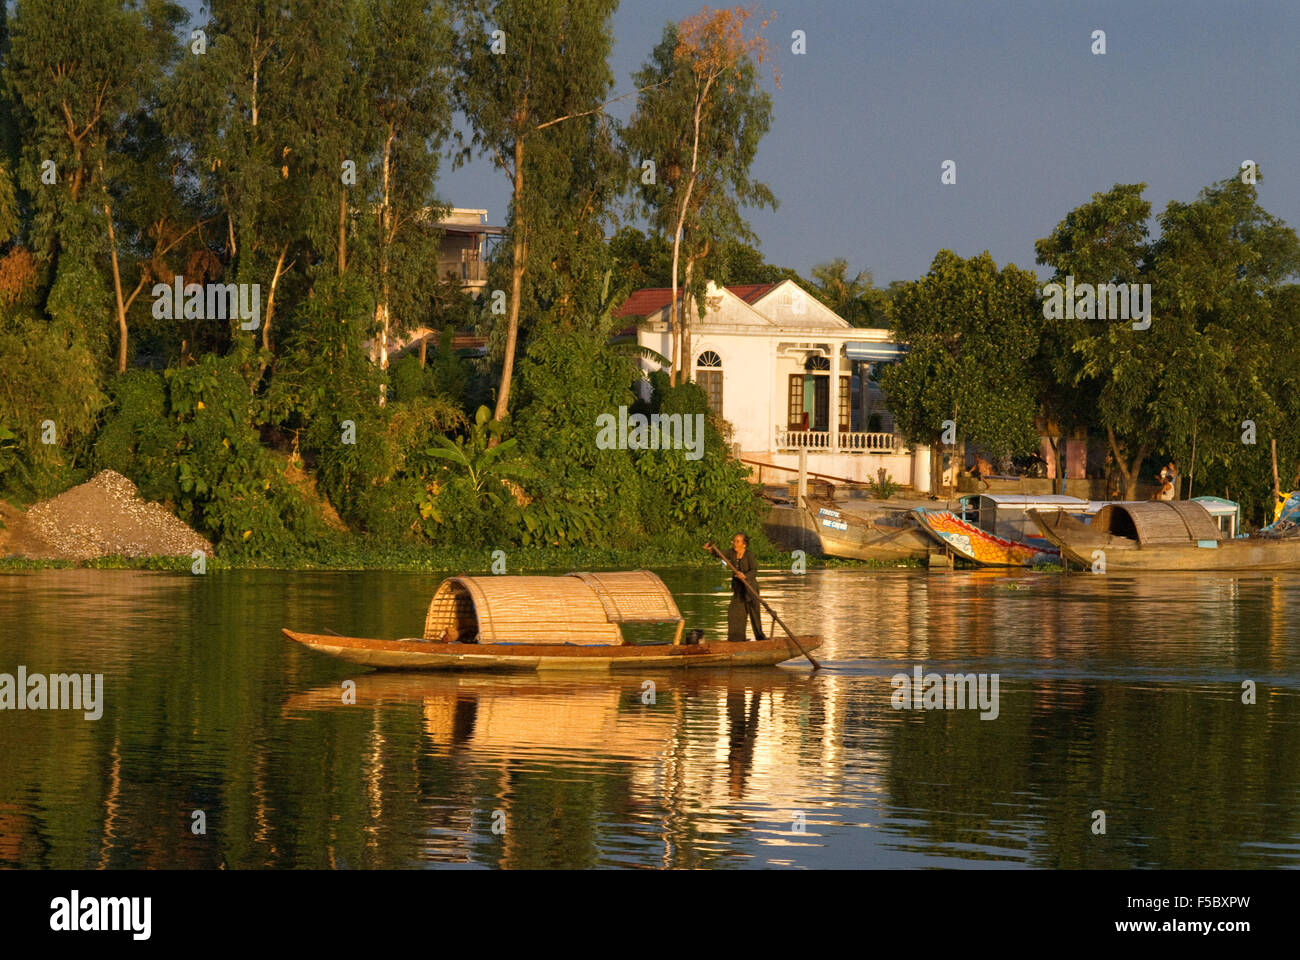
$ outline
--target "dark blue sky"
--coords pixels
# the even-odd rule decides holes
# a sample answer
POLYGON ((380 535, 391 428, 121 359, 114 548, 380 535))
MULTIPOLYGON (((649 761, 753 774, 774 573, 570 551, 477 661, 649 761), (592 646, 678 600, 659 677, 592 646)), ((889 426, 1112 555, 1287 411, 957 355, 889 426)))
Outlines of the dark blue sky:
MULTIPOLYGON (((1300 228, 1300 1, 1181 0, 1098 2, 943 0, 768 2, 757 9, 777 11, 769 35, 782 86, 773 92, 773 127, 761 145, 753 172, 772 187, 781 204, 777 211, 754 211, 750 218, 768 261, 807 273, 814 264, 839 256, 874 273, 877 283, 918 277, 944 246, 966 257, 988 249, 998 261, 1033 268, 1033 247, 1070 209, 1117 182, 1146 182, 1154 211, 1173 199, 1190 201, 1203 186, 1234 173, 1245 158, 1259 163, 1261 203, 1273 214, 1300 228), (807 32, 807 55, 791 55, 789 34, 797 28, 807 32), (957 164, 957 184, 940 185, 941 162, 951 159, 957 164), (1091 32, 1106 31, 1106 55, 1091 54, 1091 32)), ((645 60, 667 21, 699 11, 700 0, 624 0, 613 21, 616 93, 631 90, 631 73, 645 60)), ((510 190, 503 175, 478 161, 443 176, 438 193, 457 206, 488 208, 491 222, 503 222, 510 190)), ((630 111, 630 101, 613 110, 622 120, 630 111)))

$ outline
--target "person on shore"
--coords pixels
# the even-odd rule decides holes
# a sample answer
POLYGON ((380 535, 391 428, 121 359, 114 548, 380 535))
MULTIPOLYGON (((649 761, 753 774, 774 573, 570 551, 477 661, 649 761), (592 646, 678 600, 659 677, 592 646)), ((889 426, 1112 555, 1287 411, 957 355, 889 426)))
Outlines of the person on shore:
POLYGON ((731 581, 732 596, 728 611, 728 642, 744 642, 746 638, 746 618, 752 623, 756 640, 761 641, 765 639, 761 623, 761 612, 757 597, 759 590, 757 579, 757 564, 752 553, 748 552, 749 540, 747 534, 737 533, 733 538, 732 547, 726 554, 728 560, 739 573, 733 573, 731 581), (747 582, 753 589, 753 594, 746 586, 747 582))

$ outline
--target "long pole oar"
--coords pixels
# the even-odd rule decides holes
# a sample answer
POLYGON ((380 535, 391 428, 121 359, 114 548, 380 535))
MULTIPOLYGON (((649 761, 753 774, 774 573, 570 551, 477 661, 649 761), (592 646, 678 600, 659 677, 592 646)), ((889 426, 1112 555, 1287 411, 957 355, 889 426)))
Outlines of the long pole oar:
POLYGON ((799 642, 793 633, 777 614, 773 608, 764 601, 752 585, 713 543, 709 542, 705 544, 705 549, 720 558, 739 578, 750 593, 785 631, 793 644, 809 661, 816 670, 821 668, 820 663, 810 655, 799 642))

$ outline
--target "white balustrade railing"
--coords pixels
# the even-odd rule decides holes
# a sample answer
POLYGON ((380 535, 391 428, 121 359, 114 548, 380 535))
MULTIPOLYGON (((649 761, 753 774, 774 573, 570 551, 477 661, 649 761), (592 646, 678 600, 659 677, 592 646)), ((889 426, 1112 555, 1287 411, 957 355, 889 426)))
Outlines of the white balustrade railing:
POLYGON ((806 449, 816 451, 828 451, 874 453, 896 453, 899 448, 898 438, 892 433, 842 432, 838 434, 838 444, 832 445, 832 434, 827 431, 806 431, 786 429, 778 429, 776 439, 777 450, 793 450, 806 449))
POLYGON ((899 446, 898 438, 892 433, 849 432, 839 434, 839 449, 854 452, 896 453, 899 446))

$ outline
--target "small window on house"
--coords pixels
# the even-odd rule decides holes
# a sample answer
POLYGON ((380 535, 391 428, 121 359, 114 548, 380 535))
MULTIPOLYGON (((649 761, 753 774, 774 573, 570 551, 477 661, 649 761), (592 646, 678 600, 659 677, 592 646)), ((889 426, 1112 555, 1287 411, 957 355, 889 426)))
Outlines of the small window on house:
POLYGON ((829 359, 822 356, 815 356, 808 358, 805 364, 805 369, 809 371, 829 371, 830 367, 829 359))
POLYGON ((838 416, 838 427, 840 432, 849 432, 851 424, 851 415, 852 411, 850 402, 851 392, 851 376, 843 375, 839 377, 838 416))
POLYGON ((722 415, 723 385, 722 360, 716 352, 708 350, 698 355, 696 363, 696 382, 705 393, 710 410, 720 416, 722 415))

